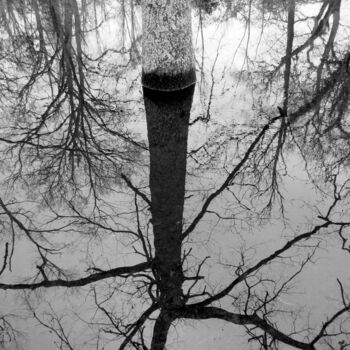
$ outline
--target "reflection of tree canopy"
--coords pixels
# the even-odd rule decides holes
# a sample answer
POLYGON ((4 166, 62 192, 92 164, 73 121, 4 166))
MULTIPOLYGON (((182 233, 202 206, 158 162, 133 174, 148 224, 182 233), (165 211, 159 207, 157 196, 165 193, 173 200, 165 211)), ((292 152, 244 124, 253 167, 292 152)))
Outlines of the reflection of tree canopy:
POLYGON ((93 11, 99 3, 81 4, 84 11, 79 10, 77 1, 29 1, 6 2, 7 7, 3 8, 2 19, 4 33, 2 43, 2 99, 5 106, 8 125, 3 131, 3 141, 11 146, 10 149, 18 160, 16 172, 33 179, 40 184, 49 185, 52 191, 61 191, 67 186, 81 190, 85 187, 93 189, 100 186, 105 180, 114 182, 116 178, 115 174, 127 170, 130 163, 135 161, 138 150, 144 147, 132 138, 124 127, 125 117, 117 96, 112 89, 103 88, 104 80, 113 81, 114 77, 111 73, 105 76, 100 75, 100 69, 107 70, 103 57, 109 53, 104 51, 96 57, 96 53, 89 51, 87 34, 102 20, 93 11), (94 24, 88 19, 96 15, 94 24), (24 168, 22 162, 28 164, 24 168))
MULTIPOLYGON (((55 0, 2 0, 0 8, 0 43, 1 165, 4 170, 0 218, 4 256, 0 271, 0 290, 53 290, 59 295, 58 287, 81 288, 79 295, 65 295, 65 300, 88 300, 78 316, 66 321, 55 296, 43 307, 45 298, 26 294, 23 299, 31 316, 58 339, 58 348, 75 349, 72 338, 80 340, 80 329, 73 335, 67 331, 75 321, 93 332, 93 348, 102 349, 110 344, 146 350, 152 336, 150 325, 168 325, 159 337, 166 340, 171 325, 180 320, 204 320, 212 318, 243 326, 251 342, 261 349, 281 349, 285 344, 298 349, 346 349, 350 344, 348 280, 340 275, 335 277, 337 299, 327 317, 308 321, 305 310, 282 301, 292 293, 294 281, 307 284, 303 276, 325 247, 349 253, 349 222, 345 212, 348 205, 348 178, 350 129, 348 125, 350 77, 349 30, 342 16, 342 1, 196 0, 191 3, 198 22, 198 37, 203 36, 197 60, 197 102, 201 101, 188 123, 186 92, 149 92, 144 94, 146 109, 142 104, 140 90, 140 1, 55 0), (220 49, 208 69, 204 33, 206 26, 226 21, 241 24, 244 34, 235 45, 243 50, 240 72, 233 74, 227 65, 220 76, 215 72, 220 49), (180 236, 180 271, 167 271, 156 259, 154 236, 160 231, 169 229, 161 219, 167 203, 172 202, 171 212, 181 200, 185 207, 177 206, 179 219, 170 230, 180 236), (179 160, 177 145, 181 143, 185 159, 188 128, 197 139, 190 144, 187 155, 186 196, 177 190, 177 183, 151 184, 148 179, 148 157, 152 152, 160 173, 174 159, 179 160), (309 223, 293 222, 294 202, 289 202, 284 184, 299 174, 293 169, 301 158, 306 169, 308 190, 319 195, 317 210, 312 200, 300 206, 310 211, 309 223), (227 96, 234 101, 238 85, 252 96, 241 115, 233 108, 228 118, 221 104, 227 96), (157 115, 172 109, 170 116, 180 116, 181 124, 169 118, 160 128, 155 118, 147 136, 143 132, 145 113, 157 115), (261 234, 249 239, 249 231, 260 233, 261 227, 280 231, 271 244, 260 252, 261 234), (16 275, 15 263, 22 251, 31 262, 25 278, 16 275), (161 299, 167 287, 164 276, 173 281, 174 290, 184 294, 175 302, 161 299), (165 204, 156 206, 156 189, 165 204), (225 90, 213 89, 226 81, 230 86, 225 90), (113 32, 114 38, 106 37, 105 32, 113 32)), ((11 313, 0 310, 0 347, 9 345, 18 335, 11 313)), ((173 254, 172 249, 162 251, 164 256, 173 254)), ((165 348, 152 345, 152 350, 165 348)))
MULTIPOLYGON (((289 119, 286 125, 290 130, 293 143, 302 148, 305 155, 310 154, 310 149, 312 158, 317 158, 324 167, 336 167, 343 163, 346 157, 344 152, 348 147, 348 135, 346 129, 346 117, 349 99, 349 57, 347 40, 348 28, 340 24, 340 11, 341 1, 325 1, 311 23, 310 27, 311 31, 309 37, 303 34, 295 33, 289 28, 286 35, 294 38, 294 47, 274 66, 264 64, 260 67, 264 70, 264 80, 272 92, 278 84, 276 76, 284 74, 284 80, 288 75, 290 83, 288 94, 289 101, 288 105, 289 119), (337 144, 337 152, 331 152, 335 144, 337 144), (288 68, 288 55, 291 59, 291 64, 288 68)), ((284 94, 286 97, 286 84, 284 84, 284 94)))

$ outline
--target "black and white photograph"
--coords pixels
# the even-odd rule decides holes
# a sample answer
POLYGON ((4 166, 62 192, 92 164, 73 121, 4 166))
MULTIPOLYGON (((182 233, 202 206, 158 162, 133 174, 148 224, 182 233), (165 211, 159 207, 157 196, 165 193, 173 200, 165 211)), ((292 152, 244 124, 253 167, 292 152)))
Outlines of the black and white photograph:
POLYGON ((0 0, 0 350, 350 350, 350 0, 0 0))

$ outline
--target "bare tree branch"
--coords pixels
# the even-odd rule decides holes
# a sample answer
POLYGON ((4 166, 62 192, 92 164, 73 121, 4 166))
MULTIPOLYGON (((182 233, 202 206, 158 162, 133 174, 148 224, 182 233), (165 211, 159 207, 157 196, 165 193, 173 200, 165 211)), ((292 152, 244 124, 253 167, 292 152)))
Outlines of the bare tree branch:
POLYGON ((268 333, 270 335, 275 339, 283 343, 294 347, 294 348, 306 350, 313 350, 314 348, 312 344, 305 343, 297 340, 283 333, 271 325, 265 320, 261 318, 256 314, 250 315, 235 314, 221 308, 215 307, 189 306, 177 311, 177 316, 182 318, 197 319, 210 319, 212 318, 221 319, 237 325, 253 325, 268 333))
POLYGON ((286 243, 283 247, 277 250, 273 253, 267 257, 261 260, 256 264, 252 267, 243 272, 232 282, 225 288, 220 292, 198 303, 194 304, 196 306, 203 306, 208 305, 214 302, 219 300, 225 296, 237 285, 241 282, 245 280, 251 274, 275 259, 292 247, 300 241, 307 239, 311 237, 317 233, 322 229, 326 228, 332 224, 329 220, 320 225, 315 226, 312 230, 297 236, 291 240, 286 243))
POLYGON ((251 154, 260 141, 275 121, 281 118, 281 116, 278 116, 271 119, 262 129, 258 135, 251 144, 245 154, 241 160, 231 172, 223 183, 216 191, 209 195, 209 196, 204 203, 201 209, 195 218, 185 231, 183 232, 182 239, 185 239, 196 227, 207 211, 208 208, 214 199, 218 197, 231 183, 235 177, 239 172, 248 160, 251 154))
POLYGON ((136 265, 130 266, 120 267, 96 273, 89 276, 73 280, 64 280, 60 279, 54 280, 46 280, 36 283, 26 283, 8 284, 0 283, 0 289, 5 290, 33 290, 39 288, 62 287, 72 288, 73 287, 79 287, 83 286, 105 279, 115 277, 121 277, 126 278, 133 274, 144 271, 150 268, 150 262, 145 262, 136 265))

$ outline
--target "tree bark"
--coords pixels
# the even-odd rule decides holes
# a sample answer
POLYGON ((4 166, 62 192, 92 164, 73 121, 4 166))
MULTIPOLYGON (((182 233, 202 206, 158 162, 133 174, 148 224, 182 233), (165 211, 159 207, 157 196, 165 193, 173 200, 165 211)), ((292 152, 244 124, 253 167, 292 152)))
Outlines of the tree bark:
POLYGON ((182 301, 182 289, 183 277, 181 256, 182 228, 185 186, 188 127, 194 89, 194 84, 183 90, 168 92, 162 92, 144 88, 144 99, 146 111, 150 157, 150 175, 151 209, 154 235, 155 257, 155 271, 157 276, 161 300, 167 306, 178 306, 182 301))
POLYGON ((188 1, 180 0, 142 0, 142 26, 143 30, 142 57, 142 85, 150 89, 171 91, 185 88, 195 83, 196 79, 193 47, 192 42, 191 13, 188 1))
POLYGON ((165 311, 161 311, 161 312, 156 320, 153 333, 151 345, 151 350, 162 350, 165 348, 167 337, 171 324, 173 320, 169 313, 165 311))
POLYGON ((153 224, 155 253, 155 271, 160 293, 161 304, 167 307, 177 306, 182 303, 182 291, 183 275, 181 259, 181 241, 185 185, 188 125, 194 90, 195 76, 195 68, 192 42, 191 19, 191 14, 188 2, 184 0, 145 0, 142 5, 143 43, 142 81, 147 122, 150 157, 150 174, 151 208, 153 224))
POLYGON ((184 305, 182 286, 184 280, 181 251, 182 241, 182 228, 185 188, 188 127, 196 78, 192 43, 191 16, 189 5, 186 0, 145 0, 142 4, 143 44, 142 81, 147 122, 150 157, 150 178, 151 208, 154 238, 155 255, 153 269, 157 282, 159 295, 160 313, 155 323, 151 347, 152 350, 164 350, 168 332, 173 320, 171 310, 184 305))

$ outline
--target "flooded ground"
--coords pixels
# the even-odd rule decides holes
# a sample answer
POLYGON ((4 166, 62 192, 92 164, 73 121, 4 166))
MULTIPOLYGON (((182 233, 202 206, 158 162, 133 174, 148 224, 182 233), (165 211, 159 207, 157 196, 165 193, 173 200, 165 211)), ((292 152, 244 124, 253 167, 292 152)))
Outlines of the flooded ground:
MULTIPOLYGON (((193 39, 195 47, 197 80, 190 119, 183 232, 190 227, 212 194, 221 191, 210 203, 194 230, 184 240, 182 251, 184 256, 183 267, 188 276, 198 276, 198 282, 184 281, 183 290, 193 293, 189 303, 197 303, 225 289, 233 280, 301 235, 316 229, 317 233, 305 237, 264 264, 220 301, 213 304, 240 314, 261 314, 283 332, 300 341, 309 342, 318 334, 324 323, 349 302, 350 275, 349 270, 349 147, 348 114, 349 80, 349 31, 350 5, 343 0, 339 19, 326 0, 327 10, 321 12, 321 3, 310 5, 296 3, 293 49, 286 88, 287 11, 282 7, 262 8, 239 2, 229 11, 220 6, 210 15, 193 9, 193 39), (328 16, 328 26, 315 36, 321 19, 328 16), (254 141, 268 123, 271 127, 253 148, 254 141), (318 228, 328 222, 329 227, 318 228)), ((53 112, 49 109, 51 94, 47 87, 61 69, 56 67, 52 75, 36 82, 15 109, 12 104, 15 99, 10 88, 1 98, 4 122, 2 130, 4 178, 1 197, 13 214, 9 216, 4 205, 2 210, 4 239, 11 249, 11 269, 3 269, 0 284, 31 283, 56 279, 71 280, 120 266, 138 264, 144 259, 138 233, 142 232, 147 244, 152 245, 152 221, 147 201, 134 188, 149 197, 149 162, 146 120, 141 88, 140 9, 106 5, 96 17, 98 30, 90 30, 85 39, 85 50, 90 56, 83 81, 91 90, 89 103, 98 109, 88 138, 95 136, 102 143, 89 148, 94 155, 102 148, 106 153, 106 161, 98 159, 92 173, 88 162, 78 159, 75 172, 57 175, 45 157, 55 160, 59 155, 54 148, 46 153, 49 144, 64 139, 65 131, 58 131, 57 139, 49 133, 67 122, 64 108, 52 119, 53 112), (44 143, 33 151, 21 146, 5 153, 11 143, 22 138, 22 131, 38 122, 44 114, 49 120, 42 138, 32 137, 30 146, 44 143), (132 180, 132 186, 123 182, 123 175, 132 180), (109 135, 99 116, 113 131, 109 135)), ((131 278, 112 278, 80 288, 39 289, 23 292, 1 291, 0 315, 7 315, 16 329, 26 333, 17 343, 27 350, 60 348, 65 349, 114 349, 121 344, 119 324, 135 319, 150 303, 144 281, 149 279, 141 273, 131 278)), ((267 334, 250 325, 237 325, 216 320, 177 320, 170 331, 166 349, 255 349, 267 334)), ((330 334, 316 349, 340 349, 339 341, 349 342, 349 314, 347 310, 329 329, 330 334)), ((2 65, 22 84, 30 70, 2 57, 2 65)), ((11 339, 17 333, 3 332, 4 349, 16 348, 11 339)), ((149 340, 153 324, 152 319, 144 328, 145 339, 149 340)), ((51 88, 58 94, 61 87, 54 84, 51 88)), ((277 349, 288 349, 288 345, 278 344, 277 349)))

